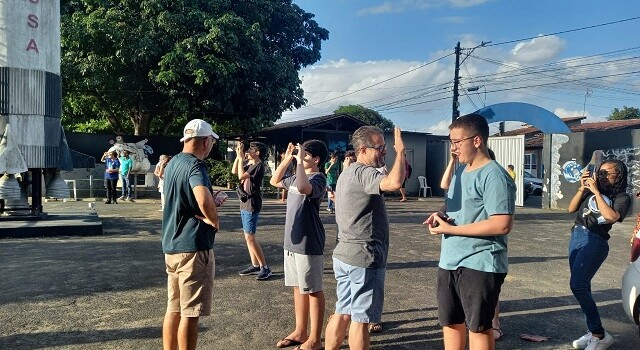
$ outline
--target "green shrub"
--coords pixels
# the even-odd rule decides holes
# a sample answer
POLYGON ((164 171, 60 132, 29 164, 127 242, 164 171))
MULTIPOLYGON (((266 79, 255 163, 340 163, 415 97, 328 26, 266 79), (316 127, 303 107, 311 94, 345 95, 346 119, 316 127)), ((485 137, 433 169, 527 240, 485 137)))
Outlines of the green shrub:
POLYGON ((209 175, 212 185, 216 186, 227 187, 230 183, 232 188, 239 183, 237 176, 231 173, 231 168, 232 164, 227 161, 219 161, 211 159, 207 159, 207 166, 209 175))

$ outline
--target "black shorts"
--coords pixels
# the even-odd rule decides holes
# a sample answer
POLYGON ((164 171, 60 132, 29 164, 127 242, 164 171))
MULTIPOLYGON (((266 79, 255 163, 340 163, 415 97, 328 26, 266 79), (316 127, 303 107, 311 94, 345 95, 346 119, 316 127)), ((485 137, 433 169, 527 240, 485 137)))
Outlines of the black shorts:
POLYGON ((507 273, 492 273, 474 270, 467 268, 461 267, 456 270, 446 270, 439 268, 437 289, 438 303, 438 319, 442 327, 446 326, 465 323, 470 331, 476 333, 483 332, 492 328, 492 321, 502 285, 507 273))

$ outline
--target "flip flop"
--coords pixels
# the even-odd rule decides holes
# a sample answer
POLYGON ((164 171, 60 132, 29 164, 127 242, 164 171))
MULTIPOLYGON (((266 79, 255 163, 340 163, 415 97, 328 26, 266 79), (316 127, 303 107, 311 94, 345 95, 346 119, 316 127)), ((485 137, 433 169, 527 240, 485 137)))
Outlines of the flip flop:
POLYGON ((283 338, 276 343, 276 347, 279 348, 285 348, 294 346, 298 346, 304 343, 305 342, 298 341, 291 339, 287 338, 283 338))
POLYGON ((369 333, 380 333, 384 330, 383 329, 381 321, 380 323, 371 323, 369 326, 369 333))
MULTIPOLYGON (((307 350, 302 348, 301 349, 301 345, 300 345, 296 347, 292 350, 307 350)), ((317 349, 318 350, 324 350, 324 347, 319 347, 321 348, 317 349)))
POLYGON ((504 333, 502 329, 500 328, 493 328, 494 333, 493 333, 495 342, 496 341, 500 341, 504 337, 504 333))

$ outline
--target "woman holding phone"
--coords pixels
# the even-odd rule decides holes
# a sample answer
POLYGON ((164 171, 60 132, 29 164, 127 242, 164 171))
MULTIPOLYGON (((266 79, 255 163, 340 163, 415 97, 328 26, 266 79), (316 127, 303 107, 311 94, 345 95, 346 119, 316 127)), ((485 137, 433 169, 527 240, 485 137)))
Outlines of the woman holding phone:
POLYGON ((591 292, 591 281, 602 264, 608 256, 609 248, 608 241, 610 237, 609 233, 614 223, 622 221, 629 211, 631 198, 626 192, 627 188, 627 166, 619 160, 610 159, 604 161, 594 174, 588 170, 583 172, 578 190, 572 199, 568 207, 568 212, 577 212, 569 244, 570 286, 572 292, 579 303, 586 320, 588 332, 573 342, 573 347, 577 349, 598 350, 607 349, 614 341, 613 337, 603 328, 599 313, 591 292))

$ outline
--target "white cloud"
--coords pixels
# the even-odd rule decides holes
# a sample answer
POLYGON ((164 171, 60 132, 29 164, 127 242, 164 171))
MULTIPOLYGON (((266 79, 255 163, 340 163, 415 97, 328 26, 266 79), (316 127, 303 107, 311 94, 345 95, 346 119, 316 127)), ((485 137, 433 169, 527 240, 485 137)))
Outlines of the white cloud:
POLYGON ((450 0, 450 3, 455 7, 469 7, 481 5, 488 2, 493 0, 450 0))
MULTIPOLYGON (((460 71, 460 115, 470 113, 486 105, 507 102, 523 102, 533 104, 554 112, 561 117, 581 116, 584 105, 588 122, 605 120, 613 108, 635 103, 631 92, 639 93, 638 76, 624 73, 640 70, 640 59, 616 57, 571 57, 552 65, 541 66, 542 72, 531 74, 531 65, 514 61, 514 55, 503 46, 478 48, 473 55, 487 60, 468 57, 460 71), (605 75, 618 74, 614 81, 604 79, 573 82, 562 82, 567 80, 605 75), (585 92, 587 83, 590 91, 585 105, 585 92), (468 87, 479 87, 477 91, 467 92, 468 87), (619 61, 599 64, 614 59, 619 61)), ((420 66, 427 61, 405 61, 397 60, 354 62, 346 59, 328 62, 303 69, 300 73, 308 104, 301 109, 285 112, 280 122, 296 120, 330 114, 340 105, 359 104, 377 111, 405 130, 446 134, 451 118, 453 64, 454 56, 450 57, 378 85, 369 87, 420 66)), ((464 48, 481 41, 471 35, 465 35, 458 38, 464 48)), ((431 53, 432 58, 442 57, 451 53, 451 49, 431 53)), ((506 125, 508 129, 521 127, 521 121, 506 125)))
POLYGON ((432 8, 438 8, 446 6, 459 7, 469 7, 481 5, 492 0, 397 0, 395 1, 386 1, 377 5, 372 6, 360 9, 357 13, 360 15, 378 15, 390 13, 398 13, 410 11, 421 10, 432 8))
POLYGON ((556 36, 548 36, 544 37, 538 37, 524 43, 518 43, 511 52, 513 56, 513 60, 520 63, 529 64, 537 64, 550 61, 556 58, 564 49, 566 45, 565 41, 556 36))
POLYGON ((438 22, 444 23, 457 24, 461 24, 466 23, 467 19, 465 17, 457 16, 451 16, 449 17, 444 17, 439 19, 438 22))
MULTIPOLYGON (((554 110, 554 113, 561 118, 574 117, 578 117, 583 116, 583 111, 581 110, 568 110, 564 108, 560 107, 554 110)), ((599 122, 606 121, 608 116, 609 115, 592 115, 587 109, 584 113, 584 116, 587 118, 582 123, 599 122)))
POLYGON ((408 130, 426 131, 428 126, 438 122, 443 116, 450 115, 450 91, 453 74, 452 58, 417 69, 426 62, 410 61, 379 61, 353 62, 343 59, 303 69, 300 73, 303 82, 302 87, 305 91, 305 97, 308 101, 307 106, 300 109, 283 113, 282 122, 303 119, 311 117, 330 114, 341 105, 358 104, 374 109, 400 126, 408 130), (368 87, 409 71, 416 68, 416 70, 379 85, 368 87), (434 102, 422 103, 426 101, 434 102))
POLYGON ((428 128, 428 132, 438 135, 448 135, 449 130, 448 128, 451 123, 451 119, 447 118, 442 120, 436 124, 428 128))

